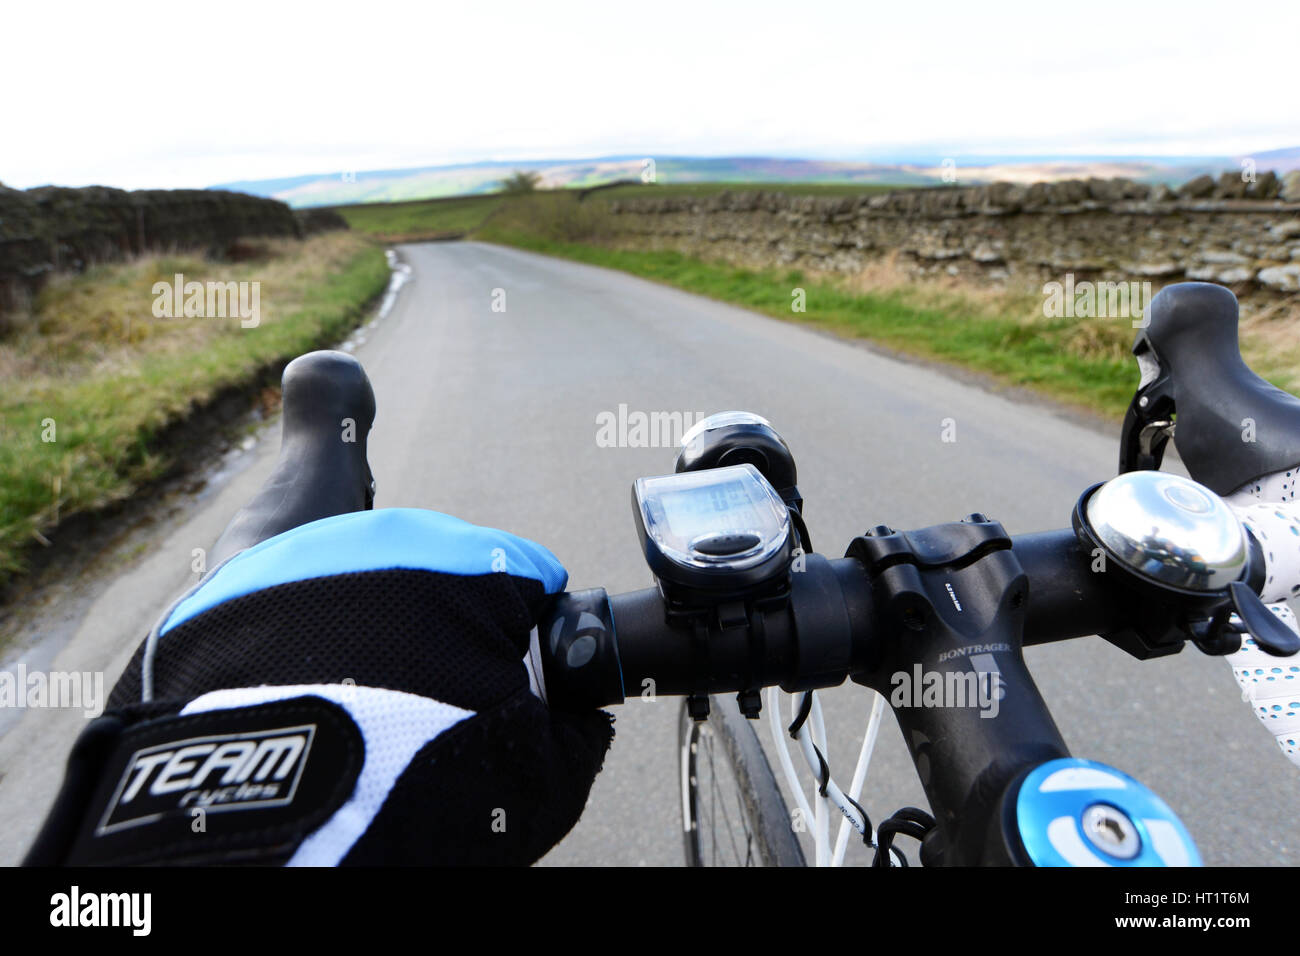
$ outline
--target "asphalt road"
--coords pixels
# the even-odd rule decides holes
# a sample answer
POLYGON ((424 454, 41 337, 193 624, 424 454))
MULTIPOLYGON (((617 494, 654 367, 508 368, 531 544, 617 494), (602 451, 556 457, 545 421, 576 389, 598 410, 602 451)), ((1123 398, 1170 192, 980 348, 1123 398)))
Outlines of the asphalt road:
MULTIPOLYGON (((851 537, 876 523, 915 528, 983 511, 1017 533, 1065 526, 1080 490, 1114 473, 1118 437, 1076 423, 1054 409, 982 389, 928 367, 897 361, 852 343, 609 271, 483 244, 456 243, 401 246, 414 274, 389 315, 364 333, 354 349, 375 383, 379 412, 370 447, 380 506, 423 506, 534 538, 548 545, 569 568, 571 586, 629 590, 650 584, 636 544, 628 498, 633 478, 671 470, 674 448, 602 447, 597 438, 600 413, 753 410, 771 419, 795 452, 813 541, 836 557, 851 537)), ((1300 816, 1300 789, 1291 768, 1242 702, 1227 664, 1190 651, 1174 659, 1138 663, 1098 639, 1029 649, 1028 660, 1073 752, 1128 770, 1158 792, 1183 816, 1209 864, 1290 864, 1298 845, 1289 823, 1300 816)), ((206 546, 271 470, 279 436, 269 428, 255 447, 210 482, 183 515, 150 534, 148 551, 101 580, 86 581, 81 615, 60 639, 50 638, 24 651, 29 666, 106 671, 109 686, 160 609, 191 581, 191 549, 206 546)), ((630 702, 617 712, 618 737, 581 824, 543 862, 547 864, 677 865, 682 862, 676 756, 677 702, 630 702)), ((54 794, 68 747, 84 718, 71 711, 30 711, 9 723, 0 750, 0 863, 17 862, 54 794)), ((863 802, 876 820, 923 798, 892 718, 884 729, 863 802)), ((865 713, 863 691, 845 686, 825 694, 833 769, 850 777, 865 713)))

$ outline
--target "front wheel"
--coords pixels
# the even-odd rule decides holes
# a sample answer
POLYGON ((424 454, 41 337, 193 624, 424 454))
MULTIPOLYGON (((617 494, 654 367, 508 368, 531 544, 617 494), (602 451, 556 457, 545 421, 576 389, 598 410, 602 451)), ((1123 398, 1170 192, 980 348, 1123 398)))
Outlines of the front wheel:
POLYGON ((783 796, 751 722, 742 715, 733 697, 710 697, 710 715, 705 721, 693 721, 683 701, 679 733, 683 826, 687 863, 691 866, 800 866, 807 865, 783 796))

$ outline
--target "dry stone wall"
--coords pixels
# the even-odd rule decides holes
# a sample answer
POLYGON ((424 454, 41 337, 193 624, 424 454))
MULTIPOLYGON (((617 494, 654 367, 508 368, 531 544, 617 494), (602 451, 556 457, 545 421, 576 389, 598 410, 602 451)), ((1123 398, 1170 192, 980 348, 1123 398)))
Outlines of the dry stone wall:
POLYGON ((70 188, 46 187, 22 191, 0 187, 0 311, 14 303, 20 295, 36 291, 49 273, 60 270, 80 270, 91 264, 112 261, 150 250, 197 249, 219 252, 236 239, 257 236, 300 236, 304 229, 288 206, 278 201, 228 191, 208 190, 154 190, 126 191, 104 187, 70 188))
POLYGON ((955 276, 983 282, 1029 286, 1074 275, 1079 280, 1152 281, 1155 286, 1188 278, 1230 285, 1239 295, 1272 298, 1300 293, 1300 174, 1292 173, 1285 183, 1269 172, 1246 184, 1231 172, 1218 180, 1203 176, 1175 190, 1121 179, 914 189, 858 197, 822 198, 771 192, 728 192, 709 197, 674 196, 610 202, 615 235, 635 245, 672 249, 752 267, 791 267, 850 273, 890 256, 912 277, 955 276))

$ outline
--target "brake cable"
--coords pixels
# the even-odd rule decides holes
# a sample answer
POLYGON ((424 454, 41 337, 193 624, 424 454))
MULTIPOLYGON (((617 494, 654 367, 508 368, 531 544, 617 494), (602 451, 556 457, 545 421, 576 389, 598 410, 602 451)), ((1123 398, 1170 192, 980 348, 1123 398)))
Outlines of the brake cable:
MULTIPOLYGON (((787 730, 793 740, 799 741, 799 733, 812 711, 813 691, 802 694, 800 710, 787 730)), ((827 761, 815 742, 810 741, 810 745, 819 763, 818 793, 824 798, 830 797, 829 786, 831 782, 830 768, 827 761)), ((874 828, 869 816, 863 807, 847 793, 840 791, 840 796, 856 810, 862 818, 864 825, 862 832, 863 842, 868 847, 873 849, 876 845, 871 839, 874 828)))

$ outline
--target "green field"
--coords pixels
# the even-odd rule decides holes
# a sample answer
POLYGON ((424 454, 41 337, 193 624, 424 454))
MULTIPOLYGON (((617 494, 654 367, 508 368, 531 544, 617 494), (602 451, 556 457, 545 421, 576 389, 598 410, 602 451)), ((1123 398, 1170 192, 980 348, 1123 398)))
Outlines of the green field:
POLYGON ((498 194, 394 203, 375 203, 334 207, 354 230, 385 241, 407 241, 458 237, 478 227, 503 200, 498 194))
POLYGON ((848 183, 726 182, 696 182, 692 183, 656 184, 631 184, 618 186, 592 193, 592 198, 599 196, 608 199, 658 198, 679 195, 708 196, 726 192, 748 192, 759 191, 784 193, 790 195, 801 195, 831 197, 876 194, 910 187, 903 185, 892 185, 848 183))
POLYGON ((536 197, 554 197, 559 201, 598 205, 614 200, 678 196, 708 196, 726 192, 762 190, 797 195, 833 197, 880 193, 906 187, 845 183, 728 183, 704 182, 671 185, 629 184, 593 190, 571 189, 539 192, 533 197, 506 197, 499 193, 394 203, 370 203, 333 207, 354 229, 384 241, 411 241, 460 237, 482 226, 503 203, 527 202, 536 197))

